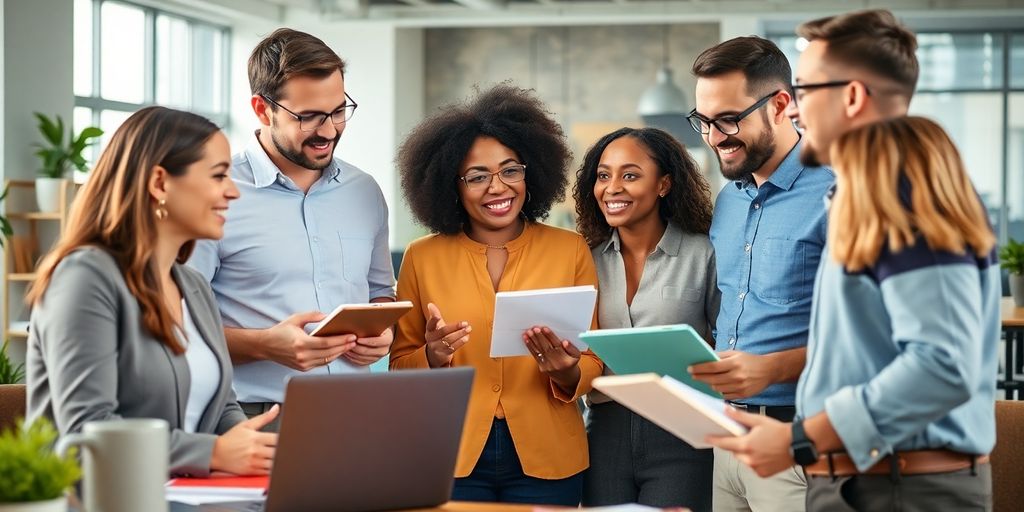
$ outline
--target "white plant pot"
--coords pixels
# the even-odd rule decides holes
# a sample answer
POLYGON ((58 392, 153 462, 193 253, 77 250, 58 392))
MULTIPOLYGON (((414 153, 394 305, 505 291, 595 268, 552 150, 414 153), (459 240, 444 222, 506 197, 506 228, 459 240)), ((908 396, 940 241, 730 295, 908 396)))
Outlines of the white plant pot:
POLYGON ((63 185, 64 180, 60 178, 37 177, 35 183, 35 188, 37 203, 40 212, 55 212, 59 210, 60 206, 60 189, 63 185))
POLYGON ((68 502, 66 497, 60 497, 52 500, 18 503, 0 503, 0 512, 67 512, 68 508, 68 502))

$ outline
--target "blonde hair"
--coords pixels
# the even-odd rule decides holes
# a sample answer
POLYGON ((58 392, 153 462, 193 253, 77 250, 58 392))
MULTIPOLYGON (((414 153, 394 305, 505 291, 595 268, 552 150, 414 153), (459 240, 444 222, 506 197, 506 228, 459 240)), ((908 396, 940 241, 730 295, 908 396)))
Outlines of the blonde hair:
MULTIPOLYGON (((194 114, 161 107, 147 107, 133 114, 118 128, 98 160, 88 180, 72 204, 67 227, 52 251, 41 261, 36 278, 27 294, 26 301, 32 304, 41 302, 57 266, 71 252, 86 246, 97 247, 111 255, 121 270, 128 288, 139 303, 144 327, 176 354, 184 353, 173 332, 174 320, 164 302, 161 281, 155 269, 154 254, 157 238, 155 210, 156 204, 148 189, 150 178, 155 168, 160 165, 172 176, 184 176, 189 165, 203 158, 205 143, 220 129, 207 119, 194 114)), ((177 261, 184 264, 194 247, 194 241, 189 241, 179 250, 177 261)))
POLYGON ((828 241, 831 257, 851 271, 858 271, 875 264, 884 245, 894 253, 914 244, 918 236, 922 237, 931 249, 963 254, 970 250, 976 257, 984 257, 992 250, 996 241, 982 204, 968 176, 955 145, 941 127, 932 121, 921 117, 899 117, 858 128, 840 136, 831 149, 830 157, 837 174, 836 189, 829 215, 828 241))

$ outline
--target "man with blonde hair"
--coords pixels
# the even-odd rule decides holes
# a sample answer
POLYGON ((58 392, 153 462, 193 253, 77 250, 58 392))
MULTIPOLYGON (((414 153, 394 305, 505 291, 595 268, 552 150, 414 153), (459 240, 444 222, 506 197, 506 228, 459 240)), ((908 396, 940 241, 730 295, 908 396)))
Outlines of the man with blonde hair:
POLYGON ((711 439, 717 447, 729 451, 764 477, 801 464, 808 477, 807 510, 991 510, 991 471, 987 456, 995 442, 994 401, 1001 286, 992 233, 983 208, 948 136, 932 122, 905 118, 918 74, 915 37, 887 11, 873 9, 807 22, 797 32, 811 42, 800 58, 795 86, 798 109, 789 110, 795 121, 804 128, 803 162, 833 164, 838 178, 829 219, 829 249, 817 273, 806 364, 796 391, 797 416, 792 424, 730 410, 730 415, 751 429, 745 436, 711 439), (955 184, 953 193, 936 190, 936 183, 955 184))

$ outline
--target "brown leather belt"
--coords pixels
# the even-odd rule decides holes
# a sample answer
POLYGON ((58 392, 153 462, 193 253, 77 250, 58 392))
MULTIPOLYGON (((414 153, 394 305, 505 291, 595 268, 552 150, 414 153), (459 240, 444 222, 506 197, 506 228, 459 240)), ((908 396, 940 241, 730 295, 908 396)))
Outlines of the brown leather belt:
POLYGON ((944 473, 956 471, 988 463, 989 455, 975 455, 943 450, 920 450, 900 452, 885 457, 864 472, 858 471, 850 456, 844 452, 835 452, 821 455, 818 461, 805 467, 805 473, 809 476, 851 476, 860 474, 877 475, 891 475, 894 471, 892 457, 896 457, 898 465, 898 473, 902 475, 910 475, 944 473))

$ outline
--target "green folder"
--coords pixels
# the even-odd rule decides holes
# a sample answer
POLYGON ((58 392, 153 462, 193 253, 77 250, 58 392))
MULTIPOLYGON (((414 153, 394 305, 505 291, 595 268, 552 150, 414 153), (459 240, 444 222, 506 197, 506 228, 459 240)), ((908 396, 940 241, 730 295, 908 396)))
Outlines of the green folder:
POLYGON ((579 338, 586 343, 616 375, 655 373, 661 376, 670 376, 713 397, 722 398, 721 394, 712 390, 709 385, 695 380, 688 374, 687 367, 694 364, 720 360, 714 351, 690 325, 682 324, 636 328, 608 329, 585 332, 579 338))

